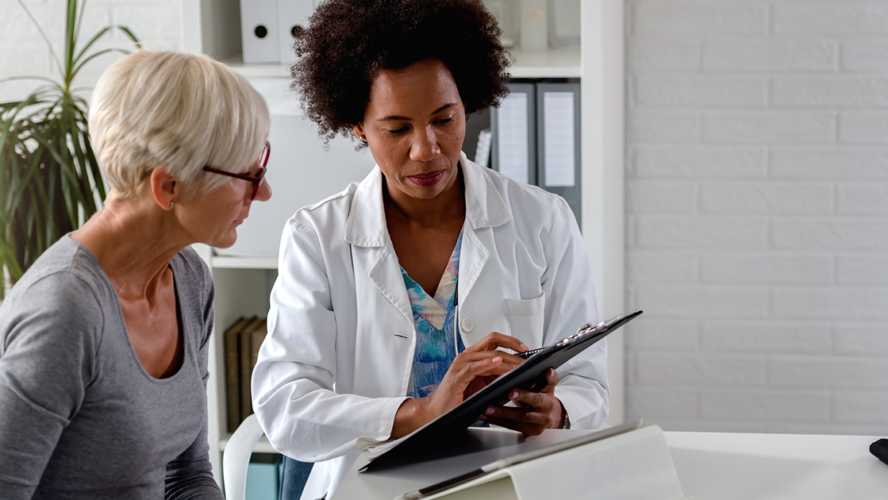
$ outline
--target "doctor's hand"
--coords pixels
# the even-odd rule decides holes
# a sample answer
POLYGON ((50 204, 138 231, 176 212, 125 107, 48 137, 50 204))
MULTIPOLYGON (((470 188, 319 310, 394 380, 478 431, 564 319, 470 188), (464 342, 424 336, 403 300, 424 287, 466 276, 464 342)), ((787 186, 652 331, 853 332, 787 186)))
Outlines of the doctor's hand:
POLYGON ((488 407, 484 415, 478 416, 481 420, 518 431, 529 436, 540 435, 546 428, 560 428, 562 421, 562 403, 554 396, 554 391, 559 379, 557 372, 550 368, 546 374, 547 385, 538 392, 515 389, 510 392, 509 398, 515 407, 508 407, 492 406, 488 407))
POLYGON ((529 347, 513 337, 494 332, 457 355, 435 391, 427 397, 416 399, 409 399, 403 403, 396 414, 391 437, 397 438, 409 433, 459 405, 467 398, 501 375, 520 365, 525 360, 496 349, 504 348, 519 352, 528 351, 529 347))

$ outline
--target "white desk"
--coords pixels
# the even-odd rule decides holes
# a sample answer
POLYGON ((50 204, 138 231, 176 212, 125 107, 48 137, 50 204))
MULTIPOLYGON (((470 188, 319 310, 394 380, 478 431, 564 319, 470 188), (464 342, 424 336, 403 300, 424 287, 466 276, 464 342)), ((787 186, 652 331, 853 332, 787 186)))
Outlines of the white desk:
MULTIPOLYGON (((877 437, 720 433, 665 432, 666 437, 685 495, 696 500, 767 500, 790 499, 817 500, 888 500, 888 467, 870 454, 867 448, 877 437)), ((361 456, 330 500, 364 499, 369 500, 391 500, 398 495, 421 488, 490 462, 493 451, 480 451, 457 458, 447 458, 397 469, 358 475, 357 470, 366 463, 366 456, 361 456)), ((537 438, 520 438, 508 431, 485 431, 499 433, 492 438, 499 444, 500 453, 510 454, 542 446, 574 436, 580 431, 549 430, 537 438)))
POLYGON ((761 434, 664 432, 685 494, 696 499, 728 500, 741 499, 773 500, 782 499, 828 500, 888 500, 888 467, 869 453, 869 446, 877 437, 857 436, 761 434))

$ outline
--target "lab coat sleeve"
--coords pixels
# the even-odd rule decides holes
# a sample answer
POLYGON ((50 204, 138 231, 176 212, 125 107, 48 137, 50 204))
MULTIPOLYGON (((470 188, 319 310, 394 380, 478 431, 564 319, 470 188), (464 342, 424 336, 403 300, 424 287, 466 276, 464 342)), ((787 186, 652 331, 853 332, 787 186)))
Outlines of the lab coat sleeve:
POLYGON ((321 246, 317 230, 297 214, 285 227, 279 255, 279 275, 271 293, 267 336, 261 347, 252 378, 253 407, 262 428, 275 449, 295 459, 306 462, 318 462, 341 456, 362 446, 365 441, 383 441, 390 437, 395 415, 406 397, 394 398, 372 398, 351 394, 337 394, 333 385, 337 378, 337 325, 325 258, 332 250, 321 246))
MULTIPOLYGON (((559 198, 551 230, 544 249, 547 265, 541 281, 542 287, 546 297, 544 331, 544 345, 551 345, 576 331, 578 327, 586 323, 599 322, 591 269, 574 215, 565 201, 559 198)), ((604 422, 609 410, 608 393, 606 339, 603 339, 563 365, 558 370, 560 380, 555 392, 556 396, 562 403, 570 418, 572 428, 597 428, 604 422)))

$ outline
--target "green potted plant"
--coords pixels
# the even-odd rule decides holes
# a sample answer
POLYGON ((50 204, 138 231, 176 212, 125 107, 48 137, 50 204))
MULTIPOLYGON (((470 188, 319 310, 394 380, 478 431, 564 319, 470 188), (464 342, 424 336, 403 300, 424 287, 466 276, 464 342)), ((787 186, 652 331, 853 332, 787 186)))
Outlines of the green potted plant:
POLYGON ((59 73, 60 81, 38 76, 19 76, 4 79, 0 82, 25 79, 44 82, 22 101, 0 103, 0 279, 0 301, 4 298, 7 286, 14 284, 42 253, 62 236, 78 227, 98 210, 107 192, 88 136, 87 103, 71 86, 80 70, 93 59, 108 52, 129 53, 126 49, 116 48, 94 50, 94 44, 113 29, 121 30, 138 49, 139 41, 127 27, 109 26, 99 31, 78 51, 77 43, 86 1, 67 0, 63 59, 59 59, 45 33, 22 0, 18 1, 46 41, 59 73))

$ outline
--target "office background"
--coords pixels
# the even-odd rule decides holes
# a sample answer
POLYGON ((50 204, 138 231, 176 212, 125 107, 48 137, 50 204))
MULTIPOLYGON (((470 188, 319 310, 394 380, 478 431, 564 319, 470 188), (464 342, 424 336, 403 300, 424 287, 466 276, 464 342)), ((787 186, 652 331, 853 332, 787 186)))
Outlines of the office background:
MULTIPOLYGON (((885 434, 888 430, 888 167, 888 0, 625 0, 626 153, 625 256, 626 309, 643 308, 647 314, 626 333, 626 417, 642 416, 668 430, 702 430, 885 434)), ((179 0, 90 0, 83 33, 90 34, 108 23, 126 24, 157 49, 181 49, 182 6, 179 0)), ((53 75, 49 51, 15 0, 0 0, 0 77, 24 74, 53 75)), ((64 0, 26 0, 60 50, 64 0)), ((26 81, 0 84, 0 102, 25 96, 34 84, 26 81)), ((116 56, 88 67, 79 84, 89 87, 116 56)), ((105 42, 110 46, 126 43, 117 33, 105 42)))

